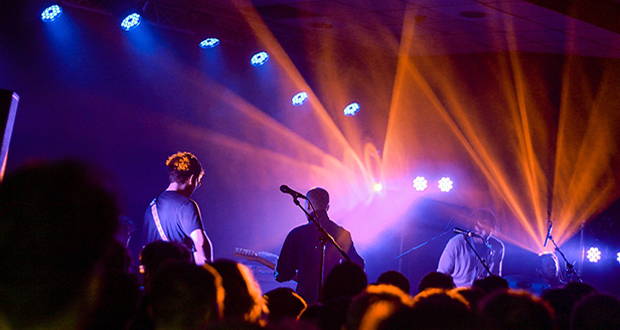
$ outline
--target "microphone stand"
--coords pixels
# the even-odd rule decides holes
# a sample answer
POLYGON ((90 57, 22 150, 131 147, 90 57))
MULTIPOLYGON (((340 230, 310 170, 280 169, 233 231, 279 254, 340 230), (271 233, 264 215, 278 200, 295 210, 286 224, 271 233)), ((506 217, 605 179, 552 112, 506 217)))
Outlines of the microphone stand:
MULTIPOLYGON (((452 229, 448 229, 446 228, 451 228, 454 221, 454 217, 453 217, 451 218, 450 218, 449 222, 445 228, 446 230, 439 234, 434 236, 427 240, 422 242, 415 246, 401 253, 393 259, 399 259, 407 255, 420 248, 425 246, 431 242, 453 231, 452 229)), ((402 251, 402 247, 401 250, 402 251)))
POLYGON ((468 238, 469 238, 466 233, 462 233, 466 242, 471 250, 472 250, 477 258, 491 277, 493 274, 490 269, 488 265, 485 260, 481 257, 474 247, 471 242, 468 238))
POLYGON ((453 231, 450 229, 439 234, 411 248, 406 251, 402 252, 402 253, 395 257, 395 259, 399 259, 422 247, 439 238, 453 231))
MULTIPOLYGON (((306 209, 302 206, 297 197, 293 197, 294 204, 298 206, 305 214, 310 221, 310 222, 314 224, 319 231, 320 235, 321 235, 320 240, 321 253, 320 262, 320 273, 318 290, 319 294, 323 284, 324 280, 325 256, 327 243, 331 243, 335 247, 347 262, 352 262, 348 255, 336 241, 332 235, 328 233, 315 217, 316 212, 313 212, 313 214, 308 213, 306 209)), ((308 202, 312 209, 315 210, 311 203, 308 199, 308 202)))
POLYGON ((564 261, 566 265, 566 272, 568 276, 568 280, 571 281, 575 278, 577 282, 582 282, 582 280, 578 273, 577 273, 573 264, 569 262, 567 258, 563 252, 561 250, 555 241, 552 234, 550 232, 549 235, 549 239, 553 244, 555 248, 555 252, 556 250, 560 255, 564 261))

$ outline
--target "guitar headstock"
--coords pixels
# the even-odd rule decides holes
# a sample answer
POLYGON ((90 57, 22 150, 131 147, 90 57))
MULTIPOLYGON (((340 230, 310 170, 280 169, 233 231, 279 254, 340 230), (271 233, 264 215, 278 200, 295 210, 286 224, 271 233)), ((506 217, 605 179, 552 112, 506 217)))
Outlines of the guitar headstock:
POLYGON ((235 250, 234 255, 250 261, 255 261, 266 266, 267 267, 273 270, 273 268, 274 270, 276 265, 272 262, 260 256, 258 252, 255 251, 250 249, 239 248, 235 248, 235 250))
POLYGON ((235 255, 236 256, 243 257, 247 259, 254 260, 254 258, 259 258, 259 256, 257 252, 253 250, 249 249, 241 248, 235 248, 234 256, 235 255))

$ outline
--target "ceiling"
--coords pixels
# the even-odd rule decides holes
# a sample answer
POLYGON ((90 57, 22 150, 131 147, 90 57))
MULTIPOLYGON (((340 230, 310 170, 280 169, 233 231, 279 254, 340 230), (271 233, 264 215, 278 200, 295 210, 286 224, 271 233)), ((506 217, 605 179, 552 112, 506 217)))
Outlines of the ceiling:
MULTIPOLYGON (((213 33, 242 42, 247 41, 251 32, 239 11, 253 6, 279 40, 285 41, 300 35, 327 34, 331 37, 346 43, 352 42, 367 47, 381 46, 381 40, 364 37, 364 30, 369 34, 376 33, 378 28, 389 32, 398 39, 402 33, 404 16, 411 17, 415 20, 415 37, 424 47, 415 48, 412 55, 424 55, 514 51, 620 58, 620 15, 620 0, 597 0, 586 8, 583 1, 514 0, 291 0, 218 1, 174 0, 150 0, 137 3, 150 22, 186 32, 197 34, 213 33), (351 34, 352 29, 360 33, 351 34)), ((102 0, 68 0, 61 2, 65 5, 88 9, 106 10, 102 0)))

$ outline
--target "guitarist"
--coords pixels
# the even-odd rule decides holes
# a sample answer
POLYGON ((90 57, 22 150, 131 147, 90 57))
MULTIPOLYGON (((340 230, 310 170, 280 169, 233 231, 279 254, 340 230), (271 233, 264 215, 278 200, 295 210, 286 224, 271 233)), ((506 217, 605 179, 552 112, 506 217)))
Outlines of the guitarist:
MULTIPOLYGON (((318 300, 319 295, 321 246, 320 241, 320 234, 315 225, 309 222, 291 230, 285 239, 276 268, 276 280, 280 282, 292 280, 297 280, 297 291, 310 305, 318 300)), ((356 251, 349 231, 338 225, 330 219, 327 213, 329 206, 329 194, 325 189, 315 188, 307 192, 306 198, 314 205, 313 210, 306 201, 306 208, 319 222, 336 240, 348 254, 352 261, 363 268, 365 263, 356 251)), ((342 262, 342 256, 330 243, 326 245, 324 277, 338 264, 342 262)))
POLYGON ((204 230, 200 213, 197 203, 189 197, 200 186, 204 173, 203 168, 196 156, 189 152, 177 152, 169 157, 164 164, 168 167, 170 183, 166 190, 153 199, 145 212, 144 221, 146 244, 157 240, 168 241, 176 241, 182 243, 191 251, 196 264, 201 265, 207 262, 211 262, 213 258, 212 245, 204 230))

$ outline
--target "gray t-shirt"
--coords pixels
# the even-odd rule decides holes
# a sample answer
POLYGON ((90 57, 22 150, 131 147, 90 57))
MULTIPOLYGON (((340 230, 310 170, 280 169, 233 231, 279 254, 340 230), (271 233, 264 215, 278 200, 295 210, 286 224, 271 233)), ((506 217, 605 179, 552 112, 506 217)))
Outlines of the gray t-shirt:
POLYGON ((494 275, 501 276, 504 253, 504 245, 500 240, 493 237, 489 237, 487 245, 478 239, 467 238, 463 235, 457 235, 449 240, 441 255, 438 266, 437 271, 453 276, 456 287, 471 286, 475 280, 487 277, 489 275, 474 253, 468 245, 466 239, 470 241, 480 256, 484 259, 494 275))

